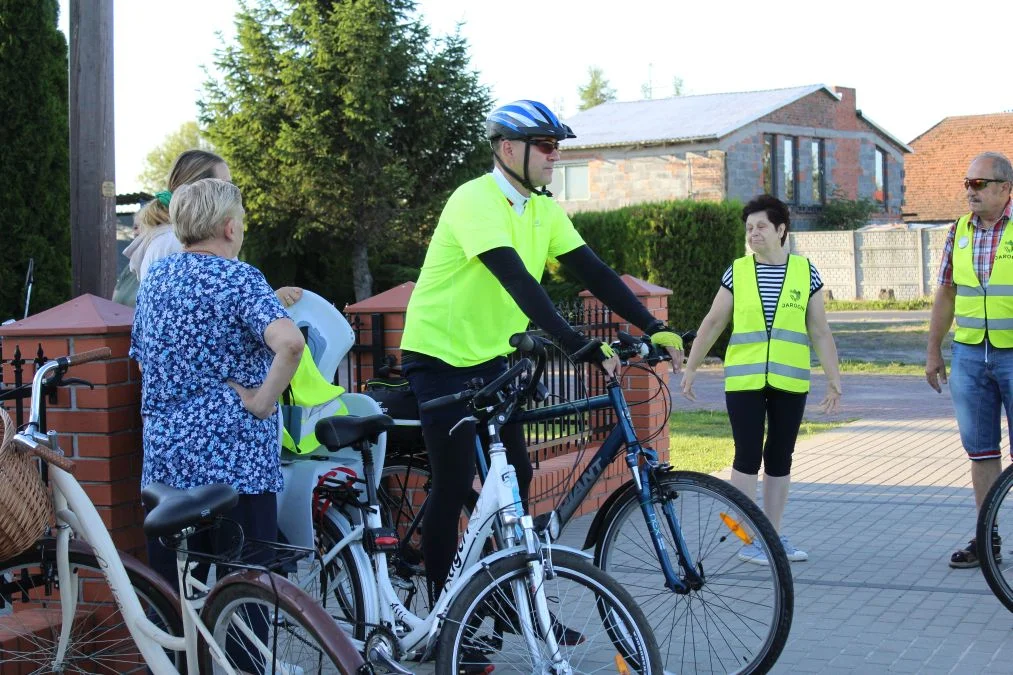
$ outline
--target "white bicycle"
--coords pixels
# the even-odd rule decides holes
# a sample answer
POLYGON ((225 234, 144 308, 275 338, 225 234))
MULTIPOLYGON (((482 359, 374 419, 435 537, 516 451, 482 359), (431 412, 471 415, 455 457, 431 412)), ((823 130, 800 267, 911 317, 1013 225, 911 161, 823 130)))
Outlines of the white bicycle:
POLYGON ((523 672, 528 673, 563 673, 604 671, 662 673, 661 659, 650 625, 629 594, 579 551, 539 540, 530 517, 523 512, 515 472, 508 462, 498 433, 516 405, 517 380, 531 376, 532 362, 524 358, 494 382, 428 402, 424 409, 470 399, 475 416, 461 420, 486 424, 491 442, 488 476, 469 519, 445 587, 427 617, 416 616, 402 602, 388 572, 387 554, 398 547, 398 534, 384 523, 378 502, 372 446, 394 423, 388 416, 332 417, 316 423, 316 438, 330 451, 351 447, 362 453, 365 480, 340 481, 318 488, 315 499, 328 505, 317 513, 316 535, 323 566, 303 570, 299 583, 317 597, 376 664, 394 669, 401 658, 424 660, 435 654, 437 673, 523 672), (494 531, 501 548, 490 554, 483 550, 494 531))
MULTIPOLYGON (((262 566, 245 565, 235 560, 208 559, 186 552, 186 536, 216 525, 237 500, 235 491, 228 485, 213 485, 187 490, 151 485, 143 495, 150 512, 143 525, 148 536, 158 536, 177 549, 180 594, 143 563, 117 550, 94 504, 70 471, 72 466, 57 445, 57 432, 40 432, 40 407, 43 395, 64 383, 61 378, 70 366, 109 356, 108 348, 50 361, 37 370, 33 380, 30 423, 12 439, 18 452, 28 452, 47 461, 56 517, 55 535, 38 540, 33 547, 0 563, 0 648, 4 673, 129 673, 265 673, 300 675, 312 673, 372 673, 346 634, 315 601, 295 585, 262 566), (198 563, 217 563, 217 581, 210 586, 194 575, 198 563)), ((303 553, 280 547, 282 565, 303 553)))

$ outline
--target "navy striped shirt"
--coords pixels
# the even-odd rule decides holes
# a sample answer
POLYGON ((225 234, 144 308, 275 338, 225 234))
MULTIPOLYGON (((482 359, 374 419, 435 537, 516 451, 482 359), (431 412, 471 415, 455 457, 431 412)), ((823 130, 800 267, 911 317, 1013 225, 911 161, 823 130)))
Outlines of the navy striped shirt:
MULTIPOLYGON (((770 265, 756 262, 756 275, 768 332, 771 328, 778 298, 782 288, 788 263, 781 265, 770 265)), ((810 286, 810 298, 824 286, 819 274, 813 263, 809 260, 811 281, 810 286)), ((721 285, 733 293, 733 267, 729 266, 722 277, 721 285)))

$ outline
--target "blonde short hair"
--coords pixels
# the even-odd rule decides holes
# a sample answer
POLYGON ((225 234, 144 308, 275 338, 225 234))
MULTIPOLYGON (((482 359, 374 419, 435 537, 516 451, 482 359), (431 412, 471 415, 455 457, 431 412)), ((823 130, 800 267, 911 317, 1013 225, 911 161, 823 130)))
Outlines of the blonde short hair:
POLYGON ((179 188, 174 194, 170 204, 170 220, 173 224, 175 237, 185 246, 190 245, 218 237, 227 218, 241 218, 244 213, 240 189, 233 184, 216 178, 205 178, 179 188))

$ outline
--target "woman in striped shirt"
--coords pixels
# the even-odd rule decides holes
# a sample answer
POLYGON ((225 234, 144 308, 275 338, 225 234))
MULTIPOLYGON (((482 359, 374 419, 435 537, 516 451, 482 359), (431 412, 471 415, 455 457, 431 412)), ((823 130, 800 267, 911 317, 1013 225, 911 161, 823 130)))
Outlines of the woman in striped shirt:
MULTIPOLYGON (((754 500, 761 461, 764 467, 763 510, 779 533, 789 491, 791 459, 805 407, 807 393, 798 393, 798 389, 808 389, 807 377, 795 391, 786 391, 771 385, 765 372, 757 389, 726 391, 726 405, 736 447, 730 482, 754 500)), ((733 317, 734 299, 745 293, 759 293, 766 326, 769 355, 771 330, 788 270, 789 254, 785 246, 790 224, 789 208, 774 197, 763 195, 753 200, 742 209, 748 248, 752 249, 757 289, 733 287, 733 265, 726 270, 711 308, 700 327, 685 368, 682 383, 683 395, 694 401, 693 384, 696 372, 707 353, 733 317)), ((805 309, 805 331, 819 358, 827 377, 827 392, 820 405, 827 414, 838 411, 841 389, 837 352, 825 315, 820 274, 809 260, 808 265, 808 299, 805 309)), ((756 546, 748 545, 739 553, 740 560, 767 565, 766 557, 756 546)), ((796 548, 782 535, 781 539, 790 561, 807 561, 808 553, 796 548)), ((792 301, 802 294, 793 288, 790 292, 792 301)), ((751 284, 749 274, 738 279, 751 284)))

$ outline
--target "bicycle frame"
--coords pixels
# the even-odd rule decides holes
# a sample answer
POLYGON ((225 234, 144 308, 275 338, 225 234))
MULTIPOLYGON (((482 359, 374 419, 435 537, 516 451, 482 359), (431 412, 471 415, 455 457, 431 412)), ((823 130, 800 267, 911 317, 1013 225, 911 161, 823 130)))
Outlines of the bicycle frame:
MULTIPOLYGON (((228 675, 237 675, 199 615, 204 595, 190 600, 192 593, 184 593, 180 600, 184 636, 173 636, 160 628, 146 616, 111 536, 94 504, 75 477, 55 464, 48 464, 49 484, 52 488, 56 525, 56 561, 61 607, 61 628, 52 669, 62 673, 77 608, 78 582, 70 567, 70 544, 72 531, 90 546, 118 606, 131 637, 153 675, 178 675, 178 670, 164 650, 185 652, 189 673, 198 673, 198 633, 204 636, 213 659, 228 675)), ((33 380, 33 394, 30 421, 25 431, 16 436, 17 442, 28 450, 43 446, 60 454, 56 432, 42 433, 38 431, 42 394, 41 384, 48 373, 60 367, 58 361, 50 361, 37 371, 33 380)), ((186 591, 208 589, 189 573, 184 554, 177 554, 180 588, 186 591)), ((250 640, 268 661, 273 661, 276 672, 289 675, 289 668, 273 659, 272 649, 258 640, 249 627, 244 627, 250 640)))
MULTIPOLYGON (((390 581, 385 551, 378 551, 372 554, 374 565, 358 565, 359 570, 375 577, 375 584, 362 580, 364 607, 373 615, 364 617, 367 624, 396 625, 401 622, 410 630, 399 638, 405 653, 422 658, 429 654, 438 635, 441 617, 465 582, 492 560, 523 552, 528 555, 533 588, 541 588, 543 568, 531 517, 524 514, 514 468, 506 460, 505 448, 498 439, 498 430, 490 423, 490 438, 496 439, 491 448, 488 477, 484 479, 478 501, 459 544, 445 586, 433 609, 425 619, 421 619, 410 612, 398 598, 390 581), (482 556, 483 546, 492 534, 497 516, 502 523, 505 548, 490 556, 482 556)), ((531 645, 537 638, 549 642, 555 659, 561 660, 550 625, 551 621, 544 594, 535 593, 535 614, 530 613, 522 581, 514 596, 521 606, 518 611, 524 639, 531 645), (531 616, 537 616, 539 627, 532 625, 531 616)), ((355 526, 331 510, 330 514, 345 536, 321 557, 325 567, 344 549, 354 545, 352 554, 362 553, 362 540, 365 529, 381 527, 381 518, 377 509, 368 509, 364 524, 355 526)), ((367 492, 371 501, 375 498, 375 490, 367 485, 367 492)), ((323 597, 328 597, 333 589, 327 588, 323 597)))

